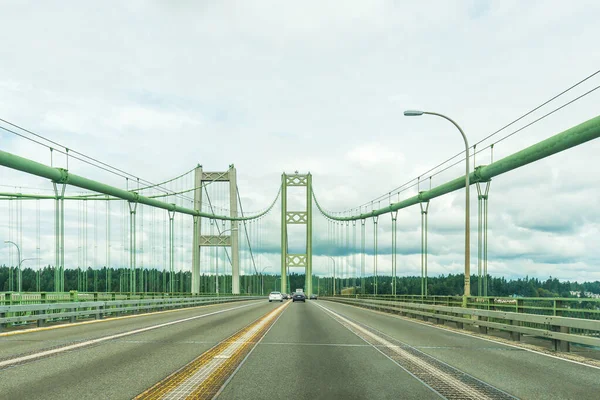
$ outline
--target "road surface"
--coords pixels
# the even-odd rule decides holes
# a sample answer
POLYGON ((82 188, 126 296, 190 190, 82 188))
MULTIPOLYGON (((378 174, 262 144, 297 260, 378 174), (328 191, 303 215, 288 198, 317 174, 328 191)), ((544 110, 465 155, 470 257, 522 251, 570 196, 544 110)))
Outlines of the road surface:
POLYGON ((260 300, 200 307, 117 319, 0 336, 0 399, 80 399, 183 398, 188 397, 230 399, 419 399, 450 398, 597 399, 600 388, 600 369, 507 345, 421 324, 410 320, 342 304, 319 300, 302 303, 270 303, 260 300))

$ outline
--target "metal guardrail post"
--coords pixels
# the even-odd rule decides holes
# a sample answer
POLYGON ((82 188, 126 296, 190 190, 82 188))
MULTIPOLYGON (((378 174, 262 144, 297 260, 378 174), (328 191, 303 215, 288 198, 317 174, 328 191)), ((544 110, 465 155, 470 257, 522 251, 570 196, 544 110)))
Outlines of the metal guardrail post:
POLYGON ((103 310, 105 307, 104 305, 98 305, 97 308, 97 312, 95 316, 95 319, 103 319, 104 315, 103 310))
MULTIPOLYGON (((521 299, 516 299, 515 308, 515 312, 517 313, 521 313, 523 309, 523 300, 521 299)), ((520 341, 521 339, 521 332, 511 331, 510 334, 511 340, 516 341, 520 341)), ((521 324, 520 321, 514 320, 510 320, 511 325, 519 326, 521 324)))
MULTIPOLYGON (((488 328, 487 326, 479 325, 478 328, 479 333, 483 334, 487 334, 488 332, 488 328)), ((487 321, 488 319, 487 317, 479 316, 478 315, 478 320, 483 321, 487 321)))
MULTIPOLYGON (((560 340, 556 340, 554 344, 555 344, 555 349, 556 351, 565 352, 570 352, 571 350, 571 343, 567 341, 560 340)), ((570 334, 571 330, 571 328, 569 327, 561 326, 560 325, 559 330, 561 333, 570 334)))
MULTIPOLYGON (((45 325, 46 321, 45 319, 38 319, 37 322, 37 327, 43 327, 45 325)), ((46 313, 46 310, 39 310, 35 313, 39 315, 46 313)))
MULTIPOLYGON (((553 348, 555 351, 566 352, 571 352, 571 346, 570 342, 556 339, 552 339, 553 348)), ((566 334, 570 334, 572 328, 564 326, 550 326, 550 330, 566 334)), ((556 317, 556 299, 554 302, 554 314, 556 317)))
MULTIPOLYGON (((10 294, 8 293, 6 293, 2 295, 3 304, 0 304, 0 306, 3 305, 9 305, 8 303, 10 300, 10 294)), ((0 310, 0 318, 4 318, 8 316, 8 313, 4 312, 0 310)), ((9 324, 6 324, 0 323, 0 332, 9 324)))

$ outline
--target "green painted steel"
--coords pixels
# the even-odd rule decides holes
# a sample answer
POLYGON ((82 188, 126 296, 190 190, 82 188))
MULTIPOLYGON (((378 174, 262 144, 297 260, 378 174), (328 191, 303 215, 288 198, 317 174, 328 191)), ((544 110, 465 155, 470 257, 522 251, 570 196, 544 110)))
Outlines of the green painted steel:
MULTIPOLYGON (((477 167, 469 176, 471 185, 480 182, 485 182, 494 177, 542 159, 600 137, 600 116, 598 116, 538 143, 486 166, 477 167)), ((333 220, 342 221, 358 220, 377 216, 418 204, 460 189, 465 187, 465 176, 463 176, 412 197, 379 209, 357 215, 341 217, 328 213, 321 207, 313 192, 313 197, 318 209, 324 216, 333 220)))
POLYGON ((202 212, 168 203, 163 202, 129 191, 114 187, 106 184, 73 174, 62 168, 55 168, 0 150, 0 165, 17 170, 48 179, 59 184, 66 184, 108 195, 122 199, 130 202, 142 204, 174 212, 190 215, 221 220, 238 221, 251 220, 256 219, 268 213, 274 206, 278 198, 278 195, 268 208, 259 214, 247 217, 232 217, 202 212))
POLYGON ((289 288, 289 281, 287 276, 289 267, 304 267, 306 272, 305 285, 305 291, 307 295, 313 294, 312 281, 312 178, 311 174, 289 174, 282 173, 281 196, 282 200, 281 219, 281 264, 282 288, 286 288, 287 292, 291 293, 294 288, 289 288), (305 252, 300 254, 292 254, 288 253, 288 242, 287 225, 290 224, 306 225, 306 245, 305 252), (287 194, 288 187, 306 187, 306 206, 305 211, 288 211, 287 194))
POLYGON ((281 217, 281 279, 280 290, 281 292, 288 291, 287 286, 288 277, 287 274, 287 207, 287 194, 286 173, 282 174, 281 193, 281 210, 282 208, 281 217))

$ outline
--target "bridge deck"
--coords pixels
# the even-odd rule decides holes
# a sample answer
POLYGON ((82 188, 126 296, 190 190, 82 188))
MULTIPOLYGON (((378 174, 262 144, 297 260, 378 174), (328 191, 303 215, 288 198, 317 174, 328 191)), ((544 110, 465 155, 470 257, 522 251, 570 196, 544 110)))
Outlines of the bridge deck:
MULTIPOLYGON (((321 301, 290 304, 271 320, 270 328, 221 392, 219 398, 226 399, 294 398, 299 399, 368 398, 438 398, 436 391, 449 398, 455 397, 458 392, 481 398, 564 398, 595 399, 600 388, 600 369, 497 343, 342 304, 321 301)), ((262 300, 182 310, 0 337, 0 398, 56 399, 69 398, 109 399, 133 398, 237 332, 236 338, 244 336, 240 331, 283 305, 262 300)), ((230 347, 214 356, 216 363, 224 362, 234 350, 230 347)), ((218 369, 208 378, 232 372, 218 369)), ((248 350, 255 346, 256 336, 248 345, 248 350)), ((243 347, 238 338, 235 346, 243 347)))

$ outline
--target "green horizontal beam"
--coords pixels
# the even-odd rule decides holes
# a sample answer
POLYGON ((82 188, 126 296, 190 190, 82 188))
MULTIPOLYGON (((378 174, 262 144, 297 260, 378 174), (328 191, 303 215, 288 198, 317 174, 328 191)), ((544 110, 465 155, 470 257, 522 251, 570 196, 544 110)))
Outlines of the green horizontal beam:
MULTIPOLYGON (((492 178, 518 168, 542 159, 600 137, 600 116, 598 116, 511 155, 497 161, 489 165, 477 167, 469 176, 471 184, 488 181, 492 178)), ((465 187, 465 175, 455 179, 412 197, 382 208, 352 216, 341 217, 330 214, 322 209, 313 192, 313 197, 318 208, 325 217, 337 221, 348 221, 364 219, 381 215, 415 205, 449 193, 465 187)))
POLYGON ((52 182, 69 185, 115 197, 124 200, 174 212, 211 219, 235 221, 253 220, 262 216, 269 212, 277 201, 278 195, 271 205, 264 211, 256 215, 245 217, 233 217, 202 212, 176 205, 176 204, 163 202, 147 197, 141 195, 136 192, 125 190, 73 174, 62 168, 55 168, 6 152, 0 150, 0 165, 51 180, 52 182))

